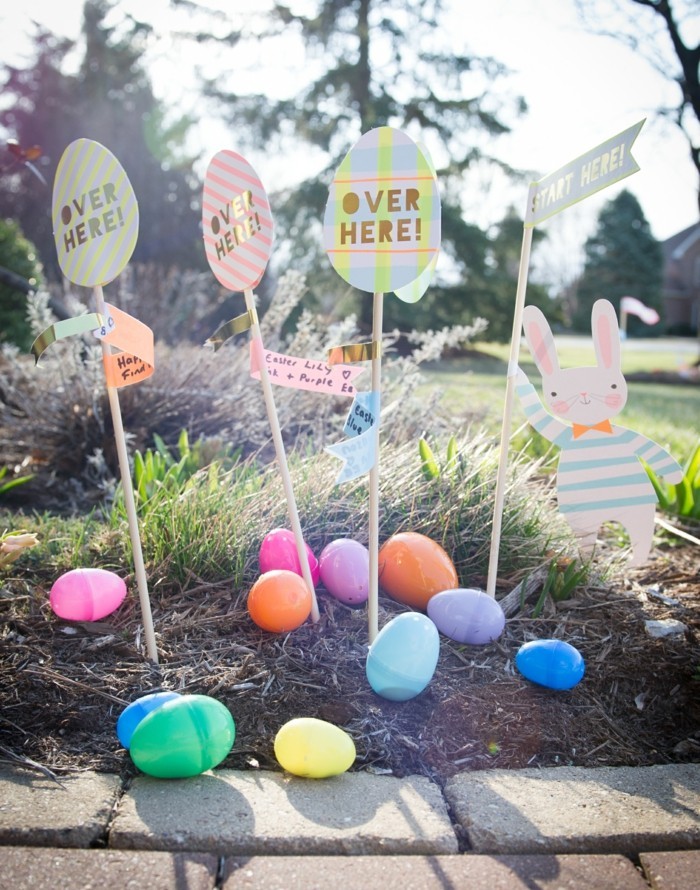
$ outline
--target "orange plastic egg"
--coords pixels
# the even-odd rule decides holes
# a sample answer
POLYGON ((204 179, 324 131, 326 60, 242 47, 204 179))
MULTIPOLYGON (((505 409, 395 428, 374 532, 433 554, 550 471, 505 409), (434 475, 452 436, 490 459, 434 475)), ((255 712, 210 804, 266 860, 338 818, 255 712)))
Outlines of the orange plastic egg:
POLYGON ((272 570, 261 575, 250 590, 247 603, 249 613, 253 621, 261 628, 271 632, 280 633, 292 630, 300 626, 310 615, 312 604, 311 592, 302 578, 294 572, 287 570, 272 570))
POLYGON ((440 545, 422 534, 404 531, 389 538, 380 549, 378 557, 379 584, 386 593, 394 599, 413 608, 425 611, 431 597, 442 591, 458 587, 457 573, 451 559, 440 545))

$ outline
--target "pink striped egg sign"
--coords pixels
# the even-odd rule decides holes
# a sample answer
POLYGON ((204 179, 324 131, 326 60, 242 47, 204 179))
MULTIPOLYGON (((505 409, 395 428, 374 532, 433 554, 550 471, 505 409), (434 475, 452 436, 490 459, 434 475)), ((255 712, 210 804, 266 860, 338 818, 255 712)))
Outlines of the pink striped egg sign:
POLYGON ((231 150, 222 150, 212 157, 204 180, 202 221, 205 250, 209 264, 218 281, 229 290, 242 291, 255 287, 263 276, 271 251, 273 236, 273 225, 271 211, 265 190, 255 171, 243 157, 231 150))
POLYGON ((111 281, 124 269, 132 255, 138 237, 139 217, 137 201, 126 173, 114 155, 99 143, 83 138, 68 144, 59 162, 55 176, 52 203, 52 216, 54 235, 60 267, 68 279, 78 285, 89 287, 105 285, 111 281))

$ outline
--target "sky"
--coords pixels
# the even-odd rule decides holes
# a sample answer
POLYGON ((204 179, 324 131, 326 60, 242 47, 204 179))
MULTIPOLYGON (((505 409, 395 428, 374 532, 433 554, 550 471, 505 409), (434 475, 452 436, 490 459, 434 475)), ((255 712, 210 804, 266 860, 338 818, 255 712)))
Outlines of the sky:
MULTIPOLYGON (((525 118, 514 123, 512 133, 494 143, 493 152, 517 168, 530 170, 537 180, 646 117, 646 121, 632 151, 641 171, 542 224, 548 230, 553 266, 579 263, 584 239, 594 231, 600 208, 624 187, 635 194, 656 238, 662 241, 698 221, 697 175, 690 160, 687 141, 677 128, 655 115, 656 108, 677 101, 676 87, 652 68, 644 58, 611 37, 593 35, 582 28, 572 0, 451 0, 451 16, 448 31, 455 51, 494 56, 512 71, 506 87, 524 96, 530 109, 525 118)), ((0 10, 0 57, 4 62, 21 63, 28 48, 32 19, 62 35, 77 38, 81 23, 83 0, 35 0, 30 4, 0 10)), ((468 184, 464 210, 468 221, 484 227, 498 222, 509 204, 525 211, 527 183, 513 187, 491 172, 480 171, 468 184)), ((167 98, 192 96, 192 69, 199 60, 185 58, 179 51, 162 56, 151 71, 156 93, 167 98)), ((236 150, 235 134, 210 117, 197 131, 199 147, 206 159, 224 147, 236 150)), ((253 163, 268 191, 273 191, 289 162, 261 153, 253 163)), ((268 65, 267 75, 277 87, 286 83, 291 69, 271 70, 268 65)), ((251 8, 248 0, 217 0, 229 12, 251 8)), ((150 0, 147 8, 150 21, 160 8, 166 16, 167 0, 150 0)), ((124 7, 138 11, 145 7, 134 0, 125 0, 124 7)), ((700 39, 700 17, 692 39, 700 39)), ((612 15, 615 0, 604 0, 612 15)), ((613 16, 602 24, 614 28, 613 16)), ((303 68, 296 59, 292 66, 303 68)))

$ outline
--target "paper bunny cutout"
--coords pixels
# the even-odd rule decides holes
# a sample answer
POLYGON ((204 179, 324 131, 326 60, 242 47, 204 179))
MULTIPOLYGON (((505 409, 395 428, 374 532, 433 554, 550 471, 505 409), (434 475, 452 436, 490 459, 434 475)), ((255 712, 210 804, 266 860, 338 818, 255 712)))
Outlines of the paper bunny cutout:
POLYGON ((596 366, 564 369, 560 368, 552 332, 542 312, 536 306, 525 306, 523 313, 524 336, 542 377, 543 404, 521 368, 516 375, 516 390, 531 425, 548 440, 561 449, 557 475, 557 492, 559 508, 579 540, 579 548, 587 556, 592 552, 601 523, 608 521, 620 522, 628 532, 632 548, 631 565, 641 565, 647 558, 652 547, 656 496, 640 458, 669 483, 679 483, 684 476, 681 467, 665 450, 642 434, 610 423, 627 402, 627 385, 621 371, 619 330, 615 309, 608 300, 597 300, 592 308, 592 334, 597 362, 596 366))

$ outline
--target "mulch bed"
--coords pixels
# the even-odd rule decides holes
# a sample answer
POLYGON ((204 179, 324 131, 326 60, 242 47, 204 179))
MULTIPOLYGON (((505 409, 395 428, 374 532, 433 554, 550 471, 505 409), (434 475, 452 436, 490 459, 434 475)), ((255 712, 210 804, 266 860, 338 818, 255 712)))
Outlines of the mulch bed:
MULTIPOLYGON (((320 620, 283 636, 264 633, 251 622, 245 607, 246 592, 222 584, 195 584, 185 592, 160 590, 157 583, 151 592, 160 654, 159 667, 144 659, 137 599, 131 596, 115 615, 97 624, 70 624, 52 614, 46 590, 22 588, 7 575, 0 591, 0 759, 31 761, 55 774, 86 769, 134 774, 135 767, 115 736, 115 722, 124 707, 138 696, 164 688, 213 696, 228 707, 236 722, 236 742, 223 767, 239 769, 280 769, 272 752, 276 731, 291 718, 315 716, 342 726, 355 741, 358 757, 353 769, 400 776, 419 773, 441 782, 460 771, 535 766, 575 765, 580 766, 647 765, 698 760, 700 751, 700 546, 662 542, 642 569, 619 569, 564 603, 548 604, 540 618, 530 618, 533 597, 508 621, 500 640, 482 647, 461 645, 442 637, 438 668, 426 691, 406 703, 389 702, 373 693, 364 675, 367 635, 365 610, 346 607, 319 590, 320 620), (585 678, 570 691, 557 692, 526 682, 514 667, 514 656, 523 641, 552 637, 564 639, 578 648, 586 660, 585 678), (688 629, 679 636, 655 639, 646 630, 648 619, 680 619, 688 629)), ((379 627, 404 608, 381 595, 379 627)))

